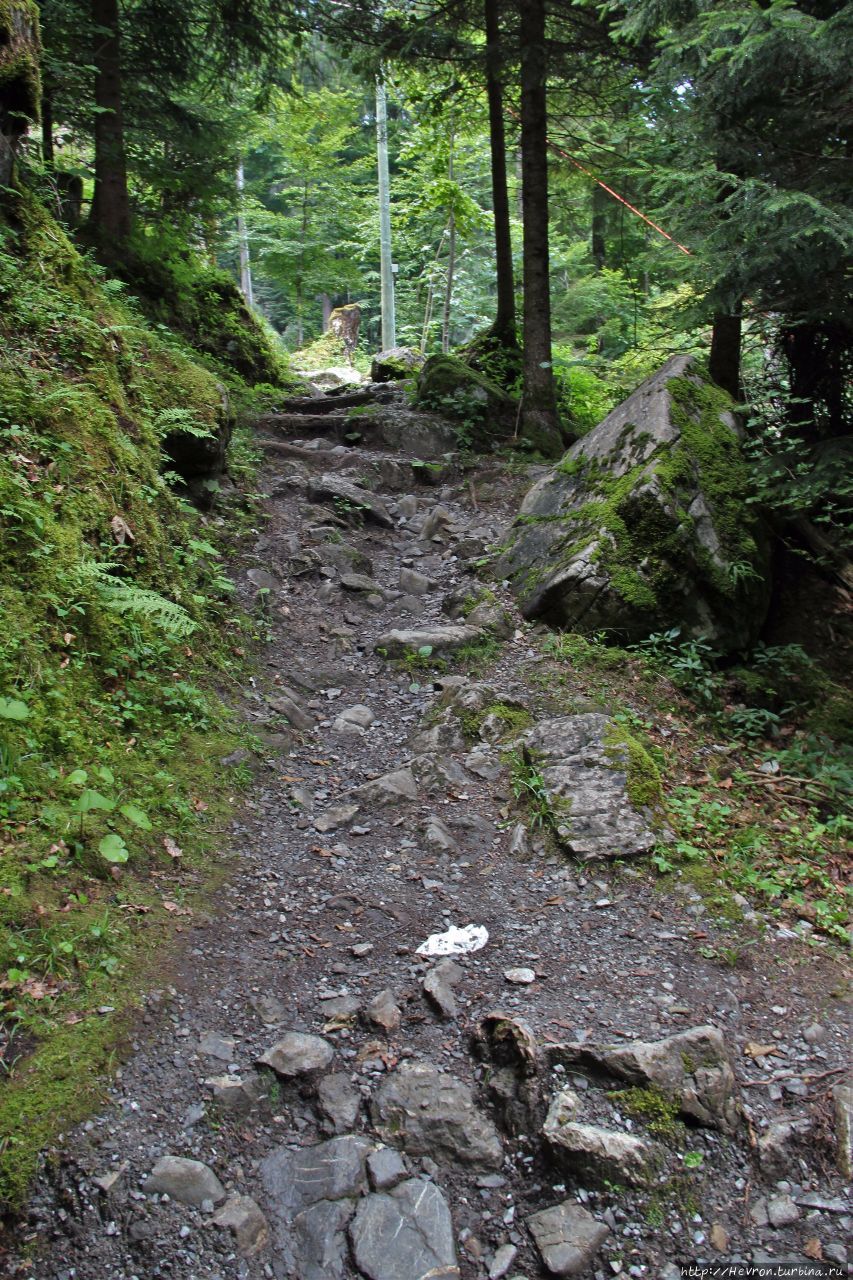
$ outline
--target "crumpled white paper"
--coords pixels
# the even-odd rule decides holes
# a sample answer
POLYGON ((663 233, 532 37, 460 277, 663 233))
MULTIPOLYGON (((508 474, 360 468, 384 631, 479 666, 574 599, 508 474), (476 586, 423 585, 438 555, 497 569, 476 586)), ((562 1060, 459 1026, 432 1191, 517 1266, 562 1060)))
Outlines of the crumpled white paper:
POLYGON ((417 948, 416 954, 428 956, 436 956, 468 953, 477 951, 487 944, 489 936, 486 927, 470 924, 462 928, 450 926, 446 932, 433 934, 417 948))

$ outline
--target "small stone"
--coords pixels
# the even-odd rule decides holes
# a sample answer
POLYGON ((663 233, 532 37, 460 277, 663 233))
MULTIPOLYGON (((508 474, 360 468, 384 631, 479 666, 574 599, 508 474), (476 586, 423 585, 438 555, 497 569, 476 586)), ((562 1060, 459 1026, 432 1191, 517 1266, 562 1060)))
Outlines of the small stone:
POLYGON ((363 705, 356 705, 342 711, 334 721, 332 727, 334 732, 346 734, 351 733, 362 734, 375 722, 375 716, 371 709, 363 705))
POLYGON ((565 1201, 560 1204, 540 1211, 528 1217, 527 1223, 545 1265, 552 1274, 559 1276, 573 1275, 585 1270, 609 1234, 609 1228, 603 1223, 596 1220, 589 1212, 572 1201, 565 1201))
POLYGON ((212 1219, 214 1225, 230 1230, 234 1236, 237 1248, 244 1256, 252 1256, 264 1249, 269 1241, 269 1228, 265 1217, 256 1202, 250 1197, 238 1194, 230 1196, 212 1219))
POLYGON ((451 988, 458 985, 465 971, 454 961, 448 957, 431 967, 424 979, 423 989, 431 1004, 436 1008, 443 1018, 450 1019, 456 1017, 456 1002, 451 988))
POLYGON ((505 980, 513 984, 520 985, 528 985, 532 983, 536 980, 536 974, 534 970, 526 967, 514 967, 504 971, 504 976, 505 980))
POLYGON ((515 1245, 505 1243, 497 1249, 488 1272, 489 1280, 501 1280, 507 1273, 517 1257, 518 1250, 515 1245))
POLYGON ((393 993, 388 989, 384 989, 375 996, 368 1004, 365 1009, 366 1016, 370 1022, 382 1028, 389 1033, 399 1028, 401 1021, 401 1012, 395 1001, 393 993))
POLYGON ((357 958, 363 958, 370 954, 374 949, 374 944, 369 942, 364 942, 353 945, 350 950, 352 955, 357 958))
POLYGON ((328 1133, 341 1134, 350 1131, 356 1124, 361 1107, 361 1095, 344 1072, 334 1072, 323 1076, 318 1087, 318 1103, 323 1119, 323 1127, 328 1133))
POLYGON ((435 583, 430 580, 427 576, 411 568, 404 567, 400 569, 399 582, 400 589, 405 594, 416 596, 424 595, 435 587, 435 583))
POLYGON ((216 1203, 225 1199, 226 1192, 216 1175, 208 1166, 196 1160, 172 1156, 166 1156, 157 1161, 145 1185, 145 1190, 150 1193, 166 1194, 178 1202, 199 1207, 207 1200, 216 1203))
POLYGON ((263 993, 253 997, 250 1002, 253 1008, 263 1022, 270 1025, 283 1021, 286 1015, 285 1005, 274 995, 267 993, 263 993))
POLYGON ((340 575, 340 584, 343 589, 355 592, 381 592, 381 588, 375 580, 365 575, 354 573, 345 573, 340 575))
POLYGON ((436 816, 431 816, 425 828, 425 841, 433 848, 442 852, 454 854, 459 851, 458 844, 444 822, 436 816))
POLYGON ((709 1241, 713 1248, 719 1252, 724 1252, 728 1249, 729 1243, 729 1234, 721 1223, 714 1223, 711 1228, 709 1234, 709 1241))
POLYGON ((769 1222, 767 1199, 760 1197, 751 1203, 749 1209, 749 1216, 754 1225, 760 1227, 767 1226, 769 1222))
POLYGON ((334 1049, 327 1041, 317 1036, 296 1032, 288 1032, 282 1039, 263 1054, 257 1061, 257 1065, 271 1067, 278 1075, 289 1078, 327 1067, 334 1055, 334 1049))
POLYGON ((821 1023, 813 1023, 803 1031, 803 1039, 809 1044, 820 1044, 826 1039, 826 1029, 821 1023))
POLYGON ((418 800, 418 788, 412 769, 406 766, 374 779, 357 788, 353 794, 361 799, 380 805, 397 805, 401 800, 412 801, 418 800))
POLYGON ((323 835, 334 831, 349 824, 359 811, 359 805, 351 804, 331 808, 313 820, 313 828, 323 835))
POLYGON ((199 1043, 199 1051, 205 1055, 221 1061, 230 1063, 234 1060, 236 1043, 233 1038, 224 1036, 217 1032, 209 1032, 203 1036, 199 1043))
POLYGON ((770 1224, 776 1228, 784 1227, 798 1220, 800 1216, 800 1211, 791 1196, 787 1194, 782 1194, 769 1199, 767 1203, 767 1213, 770 1224))
POLYGON ((405 1163, 397 1151, 389 1147, 380 1147, 369 1155, 367 1159, 368 1174, 372 1188, 377 1191, 387 1190, 397 1185, 409 1176, 405 1163))
POLYGON ((93 1179, 94 1184, 105 1194, 108 1194, 127 1170, 130 1163, 126 1160, 120 1163, 116 1168, 110 1170, 105 1174, 98 1176, 93 1179))

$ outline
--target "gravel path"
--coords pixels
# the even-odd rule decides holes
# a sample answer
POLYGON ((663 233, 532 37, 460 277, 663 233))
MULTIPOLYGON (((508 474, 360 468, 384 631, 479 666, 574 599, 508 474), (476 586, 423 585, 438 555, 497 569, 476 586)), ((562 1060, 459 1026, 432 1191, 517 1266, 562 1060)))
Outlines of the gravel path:
MULTIPOLYGON (((265 532, 237 572, 244 604, 267 601, 272 635, 258 680, 244 691, 244 714, 264 737, 266 758, 232 835, 233 872, 206 920, 195 919, 180 966, 167 988, 151 993, 106 1109, 68 1137, 36 1187, 26 1232, 40 1241, 34 1265, 15 1272, 49 1280, 128 1280, 132 1277, 423 1280, 427 1277, 670 1276, 676 1262, 737 1259, 845 1262, 853 1218, 843 1182, 834 1168, 832 1105, 850 1107, 838 1085, 849 1054, 849 1006, 830 997, 841 981, 838 967, 775 933, 751 934, 747 964, 732 968, 710 957, 717 927, 694 890, 664 898, 644 865, 569 862, 519 823, 494 721, 463 740, 457 717, 439 704, 460 696, 460 667, 451 657, 446 675, 399 667, 375 651, 390 629, 458 626, 441 609, 450 592, 477 593, 470 562, 505 528, 530 477, 511 477, 491 463, 463 477, 450 467, 413 465, 405 449, 304 440, 292 429, 287 449, 269 449, 265 532), (685 1078, 664 1107, 643 1070, 625 1067, 596 1048, 665 1039, 709 1024, 719 1029, 723 1049, 688 1040, 661 1051, 685 1078), (439 964, 415 954, 428 935, 471 923, 489 931, 484 948, 439 964), (372 489, 371 510, 350 488, 363 480, 372 489), (689 1083, 711 1115, 690 1114, 689 1083)), ((542 687, 539 650, 516 614, 500 646, 476 658, 466 679, 487 685, 492 703, 524 706, 536 721, 560 712, 565 694, 542 687)), ((393 406, 382 411, 403 437, 413 415, 393 406)), ((430 431, 421 423, 418 462, 429 458, 430 431)))

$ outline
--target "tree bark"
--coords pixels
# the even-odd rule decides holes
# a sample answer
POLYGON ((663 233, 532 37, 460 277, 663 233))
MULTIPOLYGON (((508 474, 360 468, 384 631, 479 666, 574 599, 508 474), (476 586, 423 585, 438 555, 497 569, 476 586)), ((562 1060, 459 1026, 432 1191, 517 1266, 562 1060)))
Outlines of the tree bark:
POLYGON ((130 235, 131 220, 122 114, 122 81, 118 0, 91 0, 91 16, 94 29, 95 102, 97 109, 94 127, 95 157, 95 182, 90 214, 91 225, 103 249, 113 250, 130 235))
POLYGON ((562 447, 552 363, 549 269, 548 168, 545 31, 545 0, 523 0, 521 7, 521 121, 524 289, 524 390, 521 418, 522 433, 536 448, 555 454, 562 447))
POLYGON ((43 88, 41 104, 42 159, 46 166, 52 166, 55 158, 53 132, 53 102, 52 95, 47 89, 43 88))
POLYGON ((253 288, 251 270, 249 245, 246 224, 243 209, 244 174, 242 158, 237 164, 236 179, 238 198, 238 212, 237 223, 240 270, 240 288, 247 306, 253 307, 253 288))
POLYGON ((709 371, 712 381, 725 390, 736 400, 741 400, 740 364, 741 354, 742 323, 740 314, 717 313, 714 318, 709 361, 709 371))
POLYGON ((596 271, 601 272, 606 264, 606 215, 608 203, 607 195, 598 184, 594 182, 592 195, 591 251, 596 271))
POLYGON ((496 283, 497 301, 495 318, 490 330, 490 335, 507 345, 517 346, 516 317, 509 197, 508 193, 506 143, 503 110, 503 92, 501 76, 500 42, 501 38, 498 7, 498 0, 484 0, 486 47, 486 85, 488 106, 495 249, 496 283))
POLYGON ((388 155, 386 95, 384 82, 380 76, 376 79, 376 116, 380 238, 381 316, 381 342, 383 351, 396 346, 396 334, 394 284, 391 243, 390 190, 388 155))

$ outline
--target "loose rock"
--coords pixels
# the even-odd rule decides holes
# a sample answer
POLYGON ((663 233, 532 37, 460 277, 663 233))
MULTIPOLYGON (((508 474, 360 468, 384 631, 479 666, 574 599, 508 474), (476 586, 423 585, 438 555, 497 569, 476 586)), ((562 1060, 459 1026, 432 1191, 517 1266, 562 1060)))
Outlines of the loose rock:
POLYGON ((575 1275, 588 1266, 608 1235, 609 1227, 598 1221, 586 1210, 572 1201, 566 1201, 561 1204, 540 1211, 528 1217, 527 1223, 547 1269, 555 1276, 575 1275))

